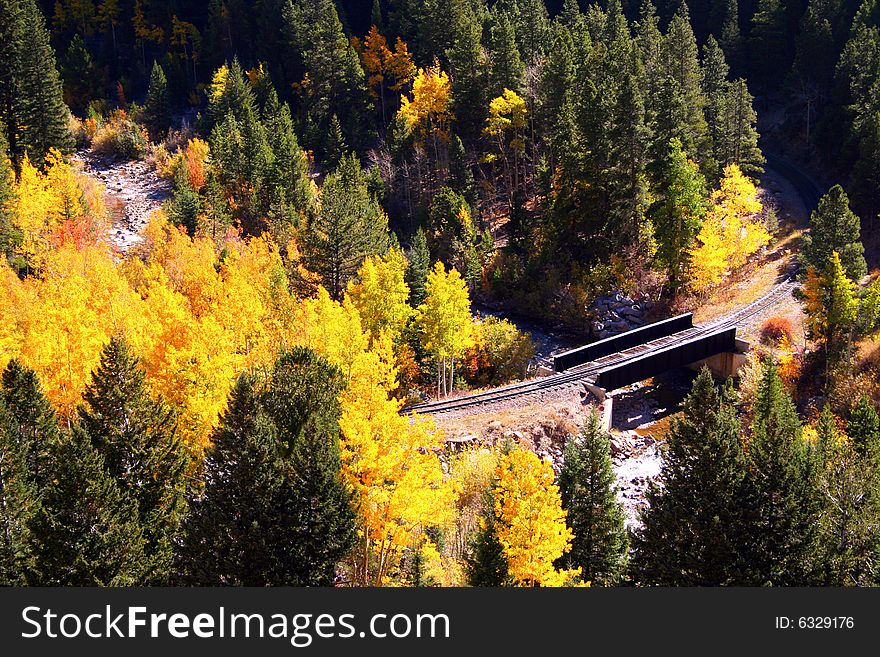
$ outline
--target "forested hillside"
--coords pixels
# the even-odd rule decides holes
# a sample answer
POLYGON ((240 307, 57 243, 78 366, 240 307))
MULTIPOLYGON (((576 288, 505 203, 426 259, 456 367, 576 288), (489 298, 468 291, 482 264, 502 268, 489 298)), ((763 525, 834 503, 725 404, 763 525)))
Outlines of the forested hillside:
POLYGON ((0 0, 0 499, 0 583, 51 585, 209 584, 363 585, 872 584, 880 578, 880 469, 876 333, 880 325, 880 283, 873 282, 875 219, 880 211, 880 11, 877 0, 372 0, 0 0), (608 438, 593 414, 567 437, 564 457, 550 464, 516 441, 454 451, 432 418, 400 414, 406 404, 533 376, 535 345, 512 321, 474 311, 478 305, 590 338, 591 306, 602 294, 649 301, 657 316, 703 306, 791 252, 797 250, 805 334, 800 344, 787 317, 770 318, 737 384, 718 389, 704 371, 667 433, 663 471, 635 528, 627 529, 616 495, 608 438), (124 225, 108 191, 84 160, 108 166, 139 159, 174 191, 143 225, 124 225), (781 222, 762 176, 770 154, 822 181, 835 182, 803 227, 781 222))

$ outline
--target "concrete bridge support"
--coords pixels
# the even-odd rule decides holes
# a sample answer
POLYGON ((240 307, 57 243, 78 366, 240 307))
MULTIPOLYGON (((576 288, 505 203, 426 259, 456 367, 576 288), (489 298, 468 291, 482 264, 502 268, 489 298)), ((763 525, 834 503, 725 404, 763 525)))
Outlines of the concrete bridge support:
POLYGON ((585 391, 584 399, 586 404, 587 399, 591 394, 598 402, 598 406, 597 411, 599 415, 600 427, 604 432, 610 431, 612 422, 613 398, 608 395, 606 390, 602 388, 585 381, 583 384, 585 391))
POLYGON ((751 345, 748 341, 742 340, 737 338, 735 342, 736 348, 736 352, 724 352, 696 362, 688 366, 693 370, 698 371, 707 366, 715 378, 723 381, 730 377, 737 378, 739 369, 746 361, 748 352, 751 350, 751 345))

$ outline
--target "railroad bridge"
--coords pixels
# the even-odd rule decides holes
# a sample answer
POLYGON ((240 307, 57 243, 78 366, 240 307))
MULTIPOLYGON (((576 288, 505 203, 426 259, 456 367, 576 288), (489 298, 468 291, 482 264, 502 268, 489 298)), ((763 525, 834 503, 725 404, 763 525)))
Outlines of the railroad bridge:
POLYGON ((603 424, 607 427, 611 414, 611 399, 606 393, 679 367, 707 365, 719 379, 734 375, 745 358, 749 344, 736 338, 737 326, 766 310, 794 289, 794 280, 786 277, 768 293, 756 301, 712 323, 700 326, 694 325, 692 313, 683 314, 555 355, 553 359, 553 370, 541 377, 494 389, 407 407, 401 411, 436 415, 447 414, 468 414, 488 411, 493 404, 520 400, 531 403, 574 389, 591 393, 602 405, 603 424))

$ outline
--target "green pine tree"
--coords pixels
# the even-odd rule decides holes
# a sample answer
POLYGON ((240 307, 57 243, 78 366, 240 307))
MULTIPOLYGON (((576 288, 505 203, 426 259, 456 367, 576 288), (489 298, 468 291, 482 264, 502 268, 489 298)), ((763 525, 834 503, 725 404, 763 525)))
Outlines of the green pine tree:
POLYGON ((481 526, 473 538, 470 546, 471 550, 465 565, 468 585, 475 587, 500 587, 510 585, 507 560, 495 528, 495 519, 491 492, 488 492, 485 504, 484 516, 481 522, 481 526))
POLYGON ((816 450, 802 439, 800 422, 793 404, 774 365, 768 360, 757 392, 747 454, 750 489, 746 506, 753 513, 748 564, 752 585, 776 585, 780 586, 807 585, 815 581, 817 541, 817 522, 820 506, 817 484, 816 450))
POLYGON ((706 169, 710 170, 713 178, 720 178, 721 165, 726 156, 727 135, 725 119, 726 115, 726 103, 728 99, 730 84, 728 79, 729 69, 723 50, 713 36, 710 36, 703 48, 703 88, 707 103, 705 109, 705 115, 709 134, 712 144, 712 164, 706 169))
POLYGON ((279 507, 280 513, 279 524, 287 529, 288 539, 279 541, 278 546, 281 562, 301 586, 325 586, 333 584, 336 565, 355 544, 355 518, 350 490, 342 480, 339 447, 339 418, 341 414, 338 396, 344 386, 343 373, 309 349, 296 348, 281 355, 273 368, 270 383, 261 400, 276 427, 280 450, 287 470, 279 507))
POLYGON ((181 166, 175 175, 174 186, 172 196, 166 205, 168 218, 173 224, 184 227, 190 236, 194 236, 198 227, 198 223, 201 207, 201 200, 198 194, 191 186, 186 168, 181 166))
POLYGON ((13 269, 18 269, 24 265, 16 251, 22 240, 22 232, 13 224, 14 212, 13 203, 15 199, 13 185, 12 187, 13 173, 12 164, 7 154, 6 132, 1 121, 0 123, 0 257, 4 256, 13 269))
POLYGON ((184 509, 189 456, 176 433, 176 422, 173 412, 162 402, 153 400, 148 394, 144 371, 137 357, 133 355, 124 339, 115 335, 102 351, 100 362, 83 396, 84 403, 79 409, 79 425, 103 459, 105 467, 122 492, 134 502, 138 520, 143 530, 145 559, 151 563, 147 582, 157 584, 166 582, 170 574, 173 539, 177 532, 184 509))
POLYGON ((22 14, 22 30, 25 37, 18 55, 18 70, 20 77, 18 91, 21 95, 21 112, 18 116, 17 127, 21 132, 20 153, 13 152, 13 156, 22 155, 26 152, 33 163, 41 165, 49 149, 55 147, 63 153, 71 152, 75 143, 69 127, 70 110, 64 103, 62 85, 56 64, 55 54, 50 44, 50 38, 42 13, 34 0, 21 0, 22 14))
POLYGON ((505 14, 496 12, 494 16, 490 31, 490 71, 489 98, 494 98, 503 94, 506 88, 520 93, 525 69, 516 43, 514 27, 505 14))
POLYGON ((7 410, 5 405, 0 399, 0 586, 20 586, 26 584, 26 577, 30 564, 29 519, 38 508, 39 502, 38 490, 28 472, 27 467, 24 446, 14 426, 14 421, 7 410))
POLYGON ((322 205, 307 230, 303 244, 306 266, 321 276, 323 283, 334 299, 340 299, 349 280, 353 278, 365 257, 384 253, 389 245, 387 217, 369 191, 366 178, 356 157, 351 155, 343 159, 338 169, 327 176, 322 189, 322 205))
POLYGON ((431 268, 431 258, 426 235, 423 229, 419 228, 414 235, 408 253, 409 263, 406 272, 406 281, 410 290, 409 304, 413 307, 417 307, 424 301, 426 294, 425 286, 428 274, 431 268))
POLYGON ((33 553, 31 525, 40 508, 42 492, 51 480, 52 469, 51 450, 59 438, 57 419, 33 371, 25 368, 17 360, 12 360, 3 371, 0 389, 0 585, 24 585, 33 569, 33 553))
POLYGON ((820 581, 825 586, 863 586, 872 584, 880 535, 880 502, 876 460, 859 454, 857 446, 838 431, 835 418, 827 404, 821 413, 817 426, 817 431, 823 467, 820 472, 818 487, 824 502, 818 529, 820 581))
POLYGON ((80 34, 75 34, 62 60, 61 70, 63 79, 64 100, 73 110, 81 114, 85 112, 90 102, 95 98, 98 75, 93 59, 80 34))
POLYGON ((309 86, 303 91, 300 113, 304 139, 307 146, 324 154, 329 146, 327 139, 330 120, 333 115, 337 115, 346 142, 357 151, 367 146, 375 135, 371 122, 373 108, 360 58, 346 36, 333 0, 298 0, 288 12, 291 33, 297 34, 299 52, 309 77, 309 86))
POLYGON ((740 78, 732 82, 726 98, 722 101, 724 110, 723 117, 723 148, 719 153, 719 163, 722 167, 732 163, 737 164, 743 172, 749 174, 762 173, 765 159, 758 145, 759 135, 756 128, 757 114, 753 107, 753 98, 744 79, 740 78))
POLYGON ((158 62, 154 62, 152 70, 146 99, 143 111, 143 119, 152 140, 158 142, 171 126, 171 117, 170 100, 166 77, 164 71, 158 62))
POLYGON ((453 135, 450 140, 449 155, 449 176, 447 180, 448 186, 456 192, 464 197, 473 208, 476 204, 477 198, 476 186, 473 173, 469 164, 463 143, 457 135, 453 135))
POLYGON ((686 3, 682 3, 679 10, 672 19, 663 42, 662 55, 665 72, 675 83, 672 88, 679 97, 676 121, 680 128, 674 133, 666 133, 656 130, 656 137, 660 139, 659 147, 664 151, 671 137, 677 137, 681 140, 683 148, 693 157, 700 159, 707 136, 707 126, 703 111, 706 101, 702 88, 703 75, 699 62, 697 44, 689 20, 686 3))
POLYGON ((579 437, 572 437, 567 441, 564 462, 559 478, 563 509, 567 510, 567 522, 574 535, 571 548, 560 560, 568 568, 581 568, 581 579, 597 585, 609 586, 619 583, 624 574, 628 545, 624 512, 617 498, 616 478, 611 463, 609 438, 601 429, 595 409, 588 418, 579 437))
POLYGON ((787 72, 790 64, 790 52, 787 46, 785 9, 779 0, 759 0, 752 21, 748 44, 749 56, 749 68, 752 73, 752 79, 761 91, 767 91, 787 72))
POLYGON ((21 88, 22 81, 20 71, 20 53, 24 44, 25 34, 23 30, 23 13, 21 0, 0 0, 0 14, 3 18, 0 22, 0 124, 4 129, 4 144, 16 170, 20 168, 20 161, 23 151, 20 134, 22 123, 22 105, 24 101, 21 88))
POLYGON ((43 391, 35 372, 25 367, 18 360, 12 359, 2 373, 2 388, 0 388, 0 398, 5 405, 12 422, 12 429, 23 449, 27 470, 39 489, 48 485, 52 477, 52 459, 51 450, 60 437, 57 417, 43 391))
POLYGON ((451 42, 446 54, 450 69, 453 111, 460 135, 467 140, 475 140, 481 134, 488 111, 489 68, 482 45, 482 25, 471 3, 467 0, 449 0, 448 6, 450 14, 444 20, 450 32, 451 42))
POLYGON ((663 165, 662 184, 664 195, 653 204, 649 210, 658 244, 657 260, 667 273, 670 288, 675 291, 681 286, 688 263, 688 250, 698 231, 707 208, 707 197, 704 179, 690 159, 677 138, 669 142, 668 154, 663 165))
POLYGON ((246 375, 241 375, 230 394, 229 404, 212 436, 212 442, 205 456, 203 493, 189 500, 189 512, 184 521, 176 559, 176 568, 183 583, 206 585, 260 586, 298 583, 284 568, 279 558, 277 540, 289 540, 280 524, 279 507, 286 471, 280 452, 276 428, 260 405, 253 381, 246 375))
POLYGON ((846 430, 846 434, 851 440, 855 449, 860 456, 873 455, 874 458, 880 457, 880 416, 867 396, 863 394, 850 412, 846 430))
POLYGON ((743 67, 743 40, 739 25, 739 11, 738 0, 719 0, 724 6, 718 40, 726 58, 735 74, 741 74, 743 67))
POLYGON ((272 156, 266 175, 266 183, 269 199, 267 213, 273 235, 278 244, 285 245, 289 240, 291 229, 300 225, 302 219, 307 218, 313 209, 311 186, 308 161, 298 142, 289 107, 286 103, 280 103, 276 92, 273 88, 269 93, 264 110, 264 124, 272 156))
POLYGON ((803 244, 800 258, 805 267, 813 267, 818 271, 823 271, 829 262, 832 251, 837 252, 848 277, 856 282, 864 276, 867 271, 864 255, 864 248, 860 240, 860 219, 850 210, 848 196, 840 185, 834 185, 820 201, 817 209, 810 216, 810 232, 803 237, 803 244))
POLYGON ((335 113, 330 119, 326 141, 324 162, 328 168, 333 169, 337 168, 349 151, 338 116, 335 113))
POLYGON ((704 368, 694 382, 691 392, 685 401, 683 417, 673 421, 668 434, 659 485, 652 486, 647 493, 647 506, 642 514, 642 525, 633 536, 632 578, 637 582, 652 585, 734 585, 748 582, 746 554, 749 526, 743 504, 746 487, 747 470, 739 435, 739 425, 732 407, 717 391, 708 369, 704 368))
POLYGON ((515 5, 515 9, 508 9, 516 36, 518 48, 526 64, 532 64, 548 51, 548 36, 550 29, 550 21, 545 3, 541 0, 515 0, 515 2, 508 2, 507 5, 515 5))
POLYGON ((152 570, 150 560, 144 553, 145 543, 138 517, 137 504, 118 484, 108 471, 103 458, 84 431, 76 427, 53 446, 52 457, 54 467, 51 483, 44 489, 40 509, 29 526, 33 555, 33 570, 28 575, 28 584, 44 586, 130 586, 144 583, 152 570))

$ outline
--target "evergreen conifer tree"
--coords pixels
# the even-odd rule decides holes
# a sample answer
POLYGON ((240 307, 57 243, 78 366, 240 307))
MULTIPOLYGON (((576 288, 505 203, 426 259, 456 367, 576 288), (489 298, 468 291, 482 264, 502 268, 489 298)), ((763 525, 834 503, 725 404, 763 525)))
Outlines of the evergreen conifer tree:
POLYGON ((184 227, 190 236, 194 236, 198 226, 198 219, 201 207, 201 201, 198 194, 191 186, 186 168, 182 166, 177 172, 175 176, 173 192, 171 199, 166 205, 168 218, 173 224, 184 227))
POLYGON ((28 472, 23 441, 21 441, 12 418, 6 408, 5 403, 0 398, 0 586, 20 586, 26 583, 26 574, 29 568, 30 549, 28 527, 30 518, 37 509, 39 503, 38 490, 28 472))
POLYGON ((33 567, 27 578, 29 584, 44 586, 130 586, 144 583, 152 571, 150 561, 144 554, 145 545, 136 502, 123 491, 107 469, 103 457, 80 427, 74 426, 71 432, 53 445, 52 454, 53 471, 51 483, 44 489, 40 509, 30 523, 33 567))
POLYGON ((320 211, 316 213, 304 239, 304 255, 307 267, 320 275, 324 284, 334 299, 340 299, 349 280, 353 278, 365 257, 384 253, 388 249, 387 217, 368 190, 366 178, 356 157, 351 155, 343 159, 338 169, 327 177, 322 189, 322 202, 320 211))
POLYGON ((18 56, 18 70, 20 77, 18 92, 21 96, 17 127, 21 132, 21 152, 12 154, 16 156, 27 152, 31 162, 41 164, 50 148, 55 148, 66 154, 74 148, 74 140, 69 127, 70 112, 63 99, 63 89, 45 20, 35 0, 21 0, 23 41, 18 56))
POLYGON ((144 121, 152 141, 159 141, 171 125, 171 114, 169 93, 165 73, 158 62, 154 62, 151 74, 147 95, 144 106, 143 113, 144 121))
POLYGON ((474 587, 500 587, 510 585, 511 581, 508 571, 508 563, 495 528, 495 519, 491 491, 487 495, 486 509, 480 526, 471 543, 471 554, 466 560, 466 572, 468 584, 474 587))
POLYGON ((867 456, 877 459, 880 455, 880 416, 866 395, 862 395, 857 403, 850 412, 846 433, 851 440, 854 447, 860 456, 867 456))
POLYGON ((467 161, 467 157, 463 143, 457 135, 453 135, 450 140, 449 155, 449 176, 447 182, 448 186, 456 192, 462 195, 473 208, 477 201, 476 188, 473 173, 467 161))
POLYGON ((674 292, 680 286, 688 263, 688 250, 700 227, 707 208, 707 202, 704 178, 689 159, 678 138, 669 142, 669 150, 664 162, 662 178, 665 195, 656 201, 649 210, 654 226, 654 232, 658 243, 657 259, 667 272, 670 287, 674 292))
POLYGON ((880 503, 876 460, 859 454, 858 447, 837 429, 835 417, 826 403, 817 424, 818 442, 822 459, 818 487, 824 502, 819 521, 819 545, 818 560, 821 584, 828 586, 859 586, 872 585, 877 547, 880 540, 880 503))
POLYGON ((738 0, 716 0, 723 5, 723 13, 720 30, 718 34, 718 41, 730 66, 735 75, 741 75, 743 67, 743 41, 739 25, 739 11, 738 0))
POLYGON ((647 493, 648 504, 642 515, 642 525, 633 536, 632 576, 636 582, 653 585, 740 585, 748 582, 746 552, 749 528, 743 505, 746 488, 746 464, 739 436, 739 425, 733 409, 718 393, 708 370, 704 368, 694 382, 691 392, 685 401, 683 417, 673 421, 667 439, 659 486, 652 486, 647 493))
POLYGON ((810 232, 803 237, 801 260, 806 267, 813 267, 820 272, 824 270, 829 262, 832 251, 837 252, 848 277, 856 282, 865 275, 867 268, 864 257, 864 248, 860 240, 860 222, 858 217, 851 211, 846 193, 840 185, 834 185, 820 201, 817 209, 810 216, 810 232))
POLYGON ((172 541, 177 532, 185 506, 186 477, 189 457, 176 432, 176 422, 173 412, 163 403, 152 399, 147 392, 144 370, 122 337, 113 336, 102 352, 100 362, 83 396, 84 403, 79 409, 79 422, 82 430, 102 457, 106 470, 115 481, 121 492, 133 501, 144 538, 144 555, 149 564, 148 583, 166 583, 170 572, 172 557, 172 541))
POLYGON ((666 74, 677 83, 672 87, 679 96, 677 121, 681 130, 674 133, 658 132, 656 136, 662 139, 661 146, 665 149, 669 139, 676 136, 680 138, 684 150, 693 157, 701 154, 707 135, 707 127, 703 112, 706 101, 702 88, 702 72, 699 62, 697 44, 689 20, 686 3, 682 3, 679 10, 672 19, 663 42, 662 55, 666 74))
POLYGON ((514 27, 504 13, 495 14, 490 33, 490 56, 491 62, 489 92, 489 98, 494 98, 503 94, 505 88, 519 92, 522 84, 522 78, 524 74, 524 66, 516 43, 514 27))
POLYGON ((204 470, 204 493, 191 498, 176 556, 176 566, 182 583, 205 585, 259 586, 298 583, 285 572, 279 558, 277 542, 281 537, 279 506, 285 475, 285 467, 280 454, 276 428, 260 405, 252 380, 246 375, 241 375, 230 394, 229 405, 212 437, 212 443, 206 454, 204 470))
POLYGON ((763 172, 764 157, 758 145, 759 134, 756 129, 757 115, 753 107, 753 98, 744 79, 740 78, 732 82, 724 102, 723 124, 724 128, 723 150, 719 151, 720 158, 719 163, 723 167, 729 164, 737 164, 743 172, 751 174, 763 172))
POLYGON ((408 256, 409 264, 406 271, 406 281, 410 290, 409 304, 416 309, 424 300, 426 295, 425 287, 428 274, 431 268, 431 258, 426 235, 424 229, 420 228, 414 234, 408 256))
POLYGON ((748 446, 749 494, 746 505, 753 513, 748 563, 752 585, 808 585, 815 581, 817 538, 817 522, 820 506, 817 485, 817 466, 816 449, 802 439, 800 423, 793 404, 774 365, 768 360, 757 392, 748 446))
POLYGON ((0 387, 0 399, 5 405, 11 423, 11 429, 22 449, 27 471, 39 489, 45 488, 51 480, 53 464, 51 450, 60 437, 57 417, 43 391, 35 372, 14 359, 7 364, 2 374, 2 387, 0 387))
POLYGON ((24 100, 21 93, 20 53, 24 43, 22 0, 0 0, 0 43, 0 124, 4 129, 4 144, 16 170, 20 168, 20 160, 23 150, 20 138, 20 132, 22 121, 22 104, 24 100))
POLYGON ((450 14, 447 18, 451 36, 451 43, 446 53, 450 68, 453 111, 461 135, 469 140, 476 139, 482 130, 488 111, 488 98, 489 70, 482 45, 482 27, 470 2, 466 0, 450 0, 449 5, 450 14))
POLYGON ((570 437, 566 445, 564 464, 559 476, 559 484, 563 507, 567 512, 567 523, 574 535, 571 548, 561 559, 560 568, 581 568, 581 579, 597 585, 616 585, 621 579, 625 570, 628 542, 624 521, 625 516, 616 494, 616 479, 611 463, 609 438, 601 429, 595 409, 588 418, 579 437, 570 437))
POLYGON ((355 519, 350 491, 341 478, 338 422, 341 412, 337 396, 344 386, 341 372, 309 349, 296 348, 281 355, 274 366, 269 386, 262 398, 267 413, 276 426, 279 445, 287 470, 280 503, 279 526, 287 528, 288 539, 279 541, 278 548, 282 565, 302 586, 325 586, 333 584, 336 565, 355 544, 355 519))
POLYGON ((269 93, 264 111, 264 124, 272 156, 266 175, 266 183, 270 197, 268 213, 273 234, 278 244, 285 246, 290 229, 299 225, 302 218, 308 217, 312 209, 312 196, 308 160, 299 145, 289 107, 286 103, 280 103, 276 92, 273 88, 269 93))
POLYGON ((3 371, 0 387, 0 585, 24 585, 33 569, 33 553, 31 525, 40 508, 42 491, 50 483, 52 472, 52 450, 59 438, 57 419, 37 380, 35 373, 13 359, 3 371))
POLYGON ((786 38, 785 11, 780 0, 759 0, 752 21, 751 29, 749 33, 749 66, 753 79, 759 90, 765 92, 770 89, 776 80, 787 72, 790 64, 789 51, 786 38))
POLYGON ((64 101, 76 112, 83 113, 90 102, 95 96, 96 83, 98 76, 92 57, 80 34, 75 34, 67 50, 62 59, 61 70, 63 79, 64 101))
POLYGON ((13 175, 12 164, 7 154, 8 146, 6 140, 6 132, 0 120, 0 257, 5 256, 10 265, 14 266, 16 259, 16 247, 21 243, 22 235, 13 222, 14 213, 13 202, 15 197, 12 183, 13 175))

